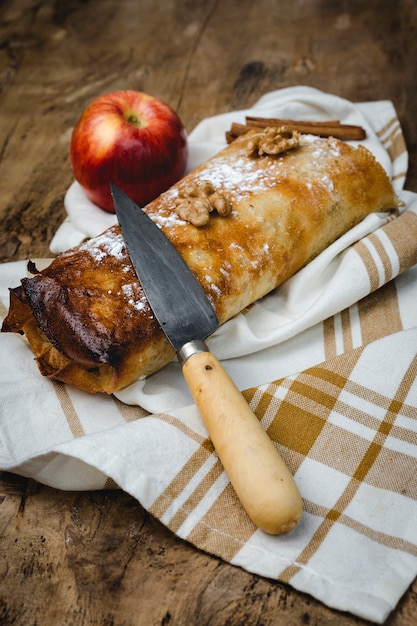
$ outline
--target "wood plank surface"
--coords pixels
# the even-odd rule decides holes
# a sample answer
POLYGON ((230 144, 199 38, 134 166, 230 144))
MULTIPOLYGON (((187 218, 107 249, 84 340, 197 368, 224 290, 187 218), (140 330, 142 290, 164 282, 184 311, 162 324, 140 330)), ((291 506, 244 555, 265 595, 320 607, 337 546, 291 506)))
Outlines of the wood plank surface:
MULTIPOLYGON (((249 106, 267 91, 295 85, 309 85, 354 101, 391 100, 397 109, 411 158, 406 188, 417 192, 417 3, 413 0, 257 0, 42 0, 1 0, 0 9, 0 261, 50 256, 49 242, 65 215, 62 199, 73 178, 68 159, 71 130, 83 108, 101 93, 121 88, 139 89, 168 102, 179 114, 189 132, 204 117, 249 106)), ((175 537, 128 495, 118 490, 80 493, 59 492, 24 478, 5 473, 0 476, 0 625, 231 626, 366 625, 366 621, 333 610, 288 586, 255 576, 201 552, 175 537)), ((411 626, 417 623, 417 585, 415 581, 386 623, 390 626, 411 626)))

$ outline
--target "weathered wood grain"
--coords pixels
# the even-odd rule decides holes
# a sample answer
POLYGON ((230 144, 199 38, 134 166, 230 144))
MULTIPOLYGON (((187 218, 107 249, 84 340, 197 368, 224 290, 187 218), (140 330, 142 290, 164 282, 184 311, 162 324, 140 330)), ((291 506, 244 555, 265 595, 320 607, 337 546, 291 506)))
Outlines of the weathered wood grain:
MULTIPOLYGON (((71 129, 86 104, 103 92, 126 87, 146 91, 168 102, 177 110, 189 131, 204 117, 252 105, 266 91, 303 83, 355 101, 392 99, 402 124, 410 156, 408 188, 417 192, 417 89, 417 6, 414 0, 381 1, 287 0, 166 0, 162 3, 143 0, 5 0, 0 3, 0 261, 49 256, 49 241, 64 217, 63 197, 72 179, 68 155, 71 129)), ((198 626, 366 625, 362 620, 332 610, 289 587, 250 574, 203 553, 176 538, 127 495, 117 490, 95 493, 63 493, 6 473, 0 477, 0 624, 16 624, 149 626, 153 625, 198 626)), ((388 626, 410 626, 417 622, 417 585, 416 581, 387 622, 388 626)))

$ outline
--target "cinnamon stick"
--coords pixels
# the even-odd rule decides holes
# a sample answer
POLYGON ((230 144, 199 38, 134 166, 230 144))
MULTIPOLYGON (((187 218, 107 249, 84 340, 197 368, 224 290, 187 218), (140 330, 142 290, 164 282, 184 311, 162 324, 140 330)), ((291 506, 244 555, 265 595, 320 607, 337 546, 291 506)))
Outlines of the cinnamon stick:
POLYGON ((246 116, 246 121, 247 125, 266 126, 264 125, 272 126, 292 124, 296 124, 307 128, 312 127, 319 126, 324 128, 328 127, 341 126, 340 120, 329 120, 317 122, 318 121, 307 121, 295 120, 279 118, 267 118, 250 116, 246 116))
POLYGON ((251 130, 265 128, 269 126, 278 127, 284 125, 291 129, 304 134, 311 134, 323 137, 334 137, 343 140, 363 140, 366 136, 366 132, 362 127, 353 125, 341 124, 339 120, 318 121, 303 121, 274 118, 261 118, 248 116, 246 119, 246 124, 237 123, 233 123, 230 129, 226 134, 226 140, 229 144, 237 137, 251 130))

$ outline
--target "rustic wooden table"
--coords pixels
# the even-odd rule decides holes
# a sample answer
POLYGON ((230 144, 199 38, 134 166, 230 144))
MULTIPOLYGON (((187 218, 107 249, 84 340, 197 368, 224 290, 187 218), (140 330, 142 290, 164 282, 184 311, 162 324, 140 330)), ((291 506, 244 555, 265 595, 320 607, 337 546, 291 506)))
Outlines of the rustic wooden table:
MULTIPOLYGON (((49 256, 49 241, 64 217, 63 197, 72 179, 68 156, 71 130, 80 112, 96 96, 122 87, 146 91, 173 105, 189 131, 203 118, 232 109, 249 107, 265 92, 302 83, 356 101, 389 99, 395 104, 404 132, 410 158, 407 188, 417 192, 417 62, 417 5, 415 0, 294 0, 166 0, 160 3, 143 0, 1 0, 0 9, 0 255, 2 261, 49 256)), ((336 624, 340 626, 367 624, 362 620, 333 610, 287 586, 252 575, 200 552, 178 539, 145 512, 137 502, 121 491, 77 493, 59 492, 23 478, 4 473, 0 477, 0 624, 10 625, 164 625, 187 626, 336 624)), ((417 623, 417 582, 413 583, 387 622, 390 626, 410 626, 417 623)))

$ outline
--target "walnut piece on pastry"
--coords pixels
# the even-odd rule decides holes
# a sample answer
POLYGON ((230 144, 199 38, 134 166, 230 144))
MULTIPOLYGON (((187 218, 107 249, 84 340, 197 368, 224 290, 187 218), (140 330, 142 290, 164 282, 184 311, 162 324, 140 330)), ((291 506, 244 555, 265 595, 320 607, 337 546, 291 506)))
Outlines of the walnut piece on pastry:
POLYGON ((279 127, 267 127, 263 130, 254 134, 252 134, 248 145, 249 151, 250 154, 259 156, 268 155, 272 156, 277 155, 297 147, 299 142, 300 133, 286 126, 279 127))
MULTIPOLYGON (((315 257, 336 239, 372 212, 395 209, 399 204, 389 178, 371 153, 361 145, 355 148, 334 138, 325 139, 310 135, 300 135, 297 147, 275 155, 252 156, 250 149, 252 138, 250 133, 239 138, 146 206, 145 210, 172 242, 196 276, 214 307, 221 324, 276 288, 315 257), (183 189, 203 189, 207 182, 234 209, 224 218, 216 205, 205 225, 197 227, 177 214, 177 204, 183 189)), ((42 374, 92 392, 112 393, 160 369, 174 357, 173 351, 153 315, 129 259, 119 227, 114 226, 103 233, 60 255, 46 268, 32 277, 22 279, 20 286, 11 290, 9 311, 1 331, 25 333, 42 374)))
POLYGON ((175 202, 176 206, 176 212, 179 217, 189 222, 195 226, 203 226, 207 224, 212 211, 216 210, 218 214, 224 217, 230 214, 232 210, 231 204, 226 197, 216 190, 211 182, 206 179, 198 183, 186 184, 181 185, 178 190, 178 197, 175 202))

